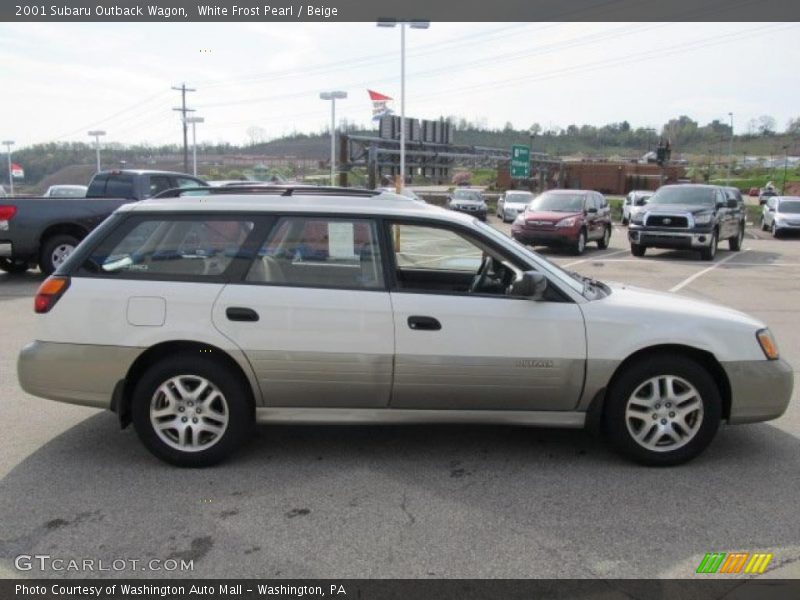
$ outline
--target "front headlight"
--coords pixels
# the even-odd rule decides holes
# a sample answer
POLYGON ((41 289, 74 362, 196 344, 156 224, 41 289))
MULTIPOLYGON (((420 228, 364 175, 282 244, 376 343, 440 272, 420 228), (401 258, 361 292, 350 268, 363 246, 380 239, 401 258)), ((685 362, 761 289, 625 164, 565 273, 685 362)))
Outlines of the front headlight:
POLYGON ((779 357, 779 353, 777 344, 772 334, 769 329, 761 329, 756 334, 757 339, 761 348, 768 360, 777 360, 779 357))
POLYGON ((576 224, 577 218, 575 217, 570 217, 563 219, 556 223, 555 227, 572 227, 576 224))
POLYGON ((644 221, 644 213, 640 211, 636 213, 631 217, 631 221, 632 223, 641 225, 644 221))
POLYGON ((713 215, 709 213, 705 214, 695 215, 694 221, 696 225, 705 225, 711 223, 713 215))

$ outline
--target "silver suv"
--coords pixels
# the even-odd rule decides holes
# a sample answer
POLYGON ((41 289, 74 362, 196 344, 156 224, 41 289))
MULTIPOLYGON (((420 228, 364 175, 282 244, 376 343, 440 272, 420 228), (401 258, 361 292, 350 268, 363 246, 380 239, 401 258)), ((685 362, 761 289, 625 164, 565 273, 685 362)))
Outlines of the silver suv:
POLYGON ((793 388, 792 368, 780 358, 775 341, 764 324, 740 312, 678 296, 608 284, 565 271, 477 219, 389 193, 283 186, 242 190, 226 188, 175 191, 172 197, 125 205, 94 231, 40 288, 34 301, 40 331, 19 355, 18 372, 22 387, 32 395, 116 411, 123 426, 132 422, 144 445, 155 455, 176 465, 197 466, 219 462, 246 441, 255 423, 433 422, 486 423, 602 429, 616 449, 635 460, 650 465, 677 464, 695 457, 710 443, 721 421, 743 423, 773 419, 785 412, 793 388))

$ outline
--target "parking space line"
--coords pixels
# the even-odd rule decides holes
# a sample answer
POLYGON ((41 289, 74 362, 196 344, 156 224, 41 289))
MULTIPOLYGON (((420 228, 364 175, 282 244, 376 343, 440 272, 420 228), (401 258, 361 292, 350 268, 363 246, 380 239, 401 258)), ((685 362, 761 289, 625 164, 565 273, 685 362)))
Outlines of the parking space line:
POLYGON ((704 269, 695 273, 669 289, 669 292, 676 292, 705 274, 711 271, 748 251, 750 249, 743 249, 740 253, 732 254, 704 269))
POLYGON ((631 252, 627 249, 600 255, 596 255, 585 258, 567 263, 560 265, 562 268, 571 266, 591 261, 600 260, 604 259, 608 257, 631 252))
MULTIPOLYGON (((727 266, 731 267, 733 266, 752 267, 777 267, 800 268, 800 263, 771 263, 736 262, 727 266)), ((696 261, 691 262, 687 261, 678 261, 665 259, 658 262, 650 261, 654 264, 690 266, 698 264, 696 261)), ((632 258, 634 259, 612 259, 602 262, 615 263, 625 263, 629 262, 634 263, 641 263, 642 259, 632 258)))

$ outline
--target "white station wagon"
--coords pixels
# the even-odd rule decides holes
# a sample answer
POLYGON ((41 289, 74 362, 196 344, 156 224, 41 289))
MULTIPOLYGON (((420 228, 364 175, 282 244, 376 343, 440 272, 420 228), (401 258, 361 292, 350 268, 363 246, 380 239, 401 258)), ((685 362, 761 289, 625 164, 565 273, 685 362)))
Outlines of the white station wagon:
POLYGON ((674 295, 600 282, 567 272, 475 218, 423 204, 388 192, 300 187, 174 191, 172 196, 123 206, 88 237, 54 275, 43 282, 35 300, 39 329, 36 339, 21 351, 17 370, 22 387, 32 395, 116 411, 124 427, 131 421, 145 446, 157 457, 181 466, 203 466, 220 461, 247 440, 255 423, 450 422, 600 428, 619 452, 650 466, 677 464, 695 457, 710 443, 721 421, 743 423, 773 419, 784 413, 792 393, 793 375, 764 324, 740 312, 674 295))

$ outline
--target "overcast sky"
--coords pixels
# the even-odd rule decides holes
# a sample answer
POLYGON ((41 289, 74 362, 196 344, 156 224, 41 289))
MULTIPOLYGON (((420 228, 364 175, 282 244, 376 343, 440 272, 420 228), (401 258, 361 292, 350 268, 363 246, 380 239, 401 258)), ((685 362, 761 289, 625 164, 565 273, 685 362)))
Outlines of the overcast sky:
MULTIPOLYGON (((337 117, 367 124, 371 116, 367 87, 398 99, 394 107, 399 113, 399 31, 364 23, 328 24, 76 23, 0 24, 0 139, 15 139, 18 146, 47 141, 86 140, 89 128, 106 129, 107 141, 160 144, 180 142, 179 115, 170 109, 179 105, 179 94, 169 89, 183 81, 198 89, 189 95, 189 103, 207 122, 198 127, 198 140, 247 142, 249 127, 262 127, 269 139, 296 131, 321 131, 330 122, 329 104, 318 99, 320 90, 345 89, 350 97, 337 103, 337 117)), ((518 129, 538 121, 545 127, 588 123, 597 125, 626 120, 634 126, 659 126, 671 117, 686 113, 702 123, 734 113, 737 131, 744 131, 749 120, 766 113, 775 117, 781 131, 790 117, 800 116, 799 24, 732 23, 726 24, 637 23, 432 23, 430 29, 407 31, 407 115, 425 119, 454 114, 501 128, 508 120, 518 129)))

